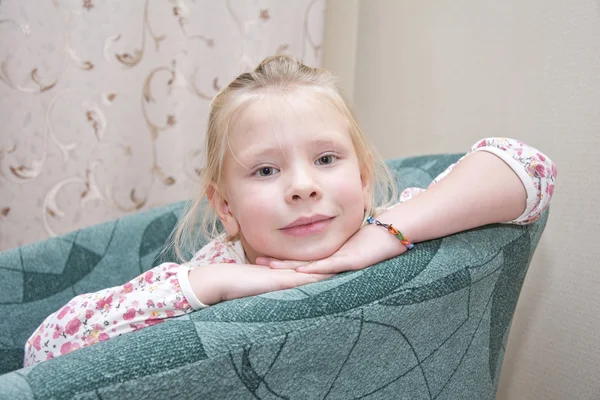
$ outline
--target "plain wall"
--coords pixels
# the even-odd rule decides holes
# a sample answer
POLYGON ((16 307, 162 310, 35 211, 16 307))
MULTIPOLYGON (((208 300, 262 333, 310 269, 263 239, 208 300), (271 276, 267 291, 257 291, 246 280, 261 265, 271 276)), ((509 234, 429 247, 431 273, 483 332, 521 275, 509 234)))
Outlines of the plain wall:
POLYGON ((504 136, 518 138, 543 151, 558 164, 558 177, 548 225, 531 264, 513 321, 500 381, 498 399, 600 399, 600 217, 599 149, 600 145, 600 2, 596 0, 509 0, 503 1, 427 0, 329 0, 327 4, 323 66, 342 78, 342 85, 353 99, 363 125, 382 155, 387 158, 441 152, 465 152, 479 137, 504 136))

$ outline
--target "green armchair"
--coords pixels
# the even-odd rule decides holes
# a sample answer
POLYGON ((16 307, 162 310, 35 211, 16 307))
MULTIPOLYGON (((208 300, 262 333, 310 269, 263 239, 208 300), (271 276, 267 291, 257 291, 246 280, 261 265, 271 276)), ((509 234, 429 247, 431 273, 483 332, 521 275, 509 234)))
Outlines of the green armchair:
MULTIPOLYGON (((229 301, 23 369, 23 344, 44 318, 78 294, 122 284, 160 262, 159 254, 183 207, 182 202, 112 221, 0 254, 0 399, 147 399, 151 398, 206 399, 494 399, 509 329, 525 274, 546 222, 547 211, 540 220, 528 226, 492 225, 416 245, 410 252, 361 271, 344 273, 325 281, 293 289, 229 301)), ((389 161, 401 189, 410 186, 424 187, 460 155, 434 155, 389 161)))

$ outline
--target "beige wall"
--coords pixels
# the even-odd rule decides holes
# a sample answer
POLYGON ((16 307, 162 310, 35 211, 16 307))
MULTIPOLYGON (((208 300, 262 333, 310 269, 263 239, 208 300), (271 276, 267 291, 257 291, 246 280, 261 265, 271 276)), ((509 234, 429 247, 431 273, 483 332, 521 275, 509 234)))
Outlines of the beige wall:
POLYGON ((349 88, 364 125, 383 156, 394 157, 427 153, 464 151, 480 137, 500 135, 519 138, 543 150, 557 162, 559 173, 549 223, 530 268, 513 322, 500 383, 498 399, 596 399, 600 397, 600 192, 600 2, 596 0, 510 0, 504 1, 424 0, 329 0, 327 10, 324 66, 342 77, 344 88, 349 88))

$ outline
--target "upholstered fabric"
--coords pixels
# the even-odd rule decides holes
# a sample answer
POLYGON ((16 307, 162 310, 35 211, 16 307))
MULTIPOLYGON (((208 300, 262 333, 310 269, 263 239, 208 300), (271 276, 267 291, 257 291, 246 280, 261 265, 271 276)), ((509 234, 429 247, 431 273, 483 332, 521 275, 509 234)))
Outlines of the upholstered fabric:
MULTIPOLYGON (((244 398, 333 399, 494 399, 509 327, 527 268, 545 225, 547 212, 540 221, 528 226, 493 225, 422 243, 403 255, 358 272, 343 273, 329 280, 289 290, 230 301, 74 352, 29 368, 19 369, 26 339, 46 316, 60 307, 77 294, 120 284, 157 264, 160 250, 183 208, 181 203, 138 214, 0 254, 0 311, 4 317, 0 326, 0 367, 5 374, 0 377, 0 398, 100 398, 105 399, 190 398, 240 399, 244 398)), ((401 188, 426 185, 439 173, 459 158, 458 154, 409 158, 389 161, 401 188)))

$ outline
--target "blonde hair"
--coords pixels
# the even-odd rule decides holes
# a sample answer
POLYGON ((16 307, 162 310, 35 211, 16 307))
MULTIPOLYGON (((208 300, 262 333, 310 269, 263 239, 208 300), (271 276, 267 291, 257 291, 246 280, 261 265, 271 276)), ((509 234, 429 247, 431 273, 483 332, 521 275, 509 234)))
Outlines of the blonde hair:
POLYGON ((308 87, 313 89, 346 118, 352 140, 358 159, 361 172, 369 184, 371 195, 369 206, 365 211, 365 216, 376 215, 378 210, 390 206, 396 201, 398 193, 395 180, 380 156, 376 153, 364 135, 353 110, 349 106, 331 73, 325 69, 309 67, 292 56, 281 54, 265 58, 253 71, 241 74, 228 85, 220 90, 211 102, 209 118, 205 141, 206 166, 201 172, 201 190, 197 197, 188 205, 171 236, 169 247, 173 247, 178 258, 186 262, 184 253, 192 254, 196 251, 203 238, 211 239, 219 235, 218 220, 215 212, 208 204, 202 207, 208 192, 214 187, 219 188, 222 183, 223 162, 228 148, 228 134, 233 115, 241 106, 262 98, 267 91, 291 92, 296 87, 308 87))

